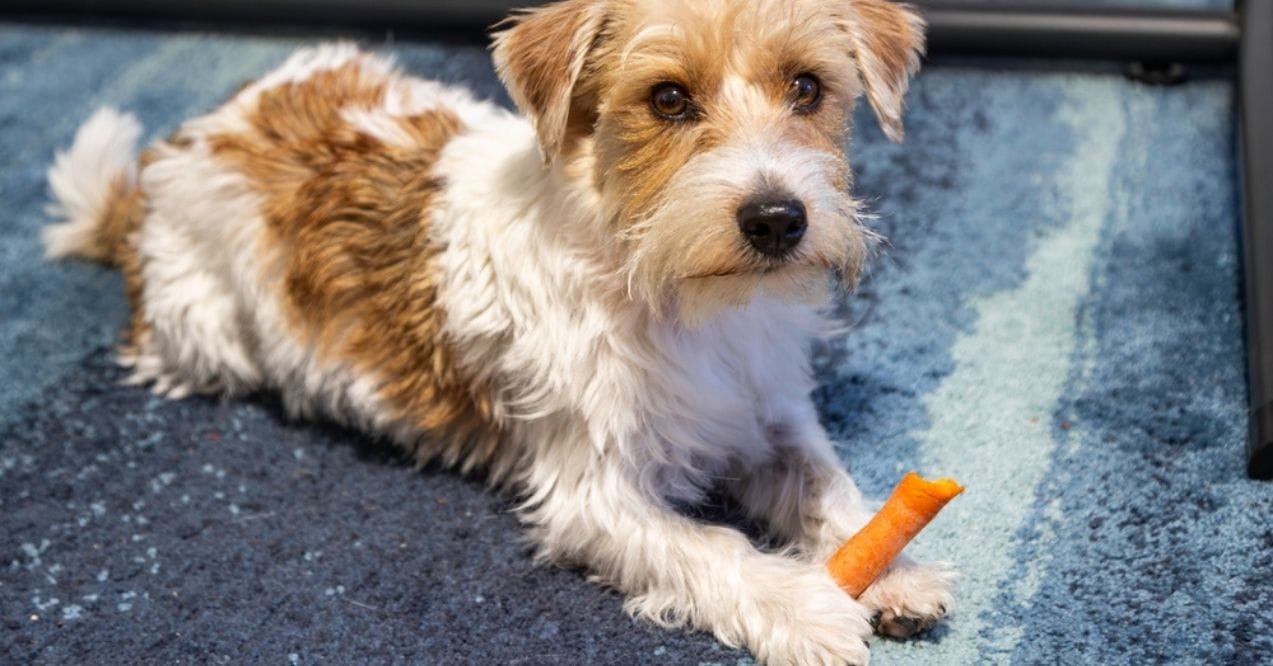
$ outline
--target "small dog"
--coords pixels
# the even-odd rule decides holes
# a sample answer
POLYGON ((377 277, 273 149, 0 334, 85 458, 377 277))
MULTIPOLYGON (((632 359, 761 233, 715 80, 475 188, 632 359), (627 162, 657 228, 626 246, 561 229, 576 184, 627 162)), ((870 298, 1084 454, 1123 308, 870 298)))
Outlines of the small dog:
POLYGON ((900 140, 903 95, 923 49, 923 23, 909 8, 882 0, 567 0, 518 14, 494 36, 495 67, 525 119, 445 85, 404 76, 384 60, 343 44, 305 50, 136 157, 140 128, 132 118, 104 108, 88 121, 48 173, 60 223, 44 229, 47 254, 101 260, 122 269, 134 312, 119 356, 134 381, 169 397, 276 390, 293 416, 329 418, 392 440, 419 459, 486 473, 493 484, 513 490, 541 560, 583 565, 595 579, 625 593, 629 612, 661 625, 701 629, 772 664, 866 663, 871 632, 903 637, 929 627, 951 608, 951 572, 901 559, 858 600, 842 593, 823 568, 829 554, 873 515, 816 418, 806 344, 828 328, 821 310, 836 286, 852 287, 870 244, 843 151, 853 101, 864 93, 888 136, 900 140), (760 550, 739 531, 690 519, 676 508, 701 502, 709 491, 725 491, 785 549, 760 550))

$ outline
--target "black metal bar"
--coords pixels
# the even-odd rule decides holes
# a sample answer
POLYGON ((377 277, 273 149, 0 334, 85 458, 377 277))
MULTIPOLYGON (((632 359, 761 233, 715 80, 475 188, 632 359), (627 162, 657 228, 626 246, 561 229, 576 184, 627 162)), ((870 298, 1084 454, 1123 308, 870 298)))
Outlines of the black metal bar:
POLYGON ((1268 0, 1243 0, 1239 5, 1242 29, 1239 65, 1239 83, 1241 114, 1242 174, 1244 198, 1243 230, 1247 348, 1249 368, 1250 429, 1248 471, 1251 478, 1273 479, 1273 188, 1273 87, 1273 3, 1268 0))
MULTIPOLYGON (((1207 63, 1228 62, 1233 60, 1238 37, 1235 12, 1146 9, 1075 8, 1058 5, 1054 8, 992 6, 916 0, 929 23, 929 52, 936 55, 953 54, 1022 57, 1050 57, 1157 62, 1207 63)), ((478 39, 487 27, 507 15, 511 9, 541 3, 533 0, 187 0, 5 0, 0 12, 52 15, 109 16, 136 19, 349 26, 429 33, 447 31, 478 39)))
POLYGON ((917 2, 929 25, 929 53, 997 56, 1192 63, 1225 63, 1234 60, 1239 35, 1235 12, 1226 11, 1197 11, 1150 9, 1076 8, 1017 8, 935 2, 917 2))
POLYGON ((177 21, 233 24, 235 28, 258 27, 262 24, 295 27, 317 26, 343 28, 390 30, 425 33, 445 33, 449 37, 484 40, 486 28, 508 15, 513 8, 543 4, 544 0, 344 0, 187 0, 175 2, 171 0, 4 0, 0 5, 0 15, 14 14, 37 18, 57 19, 66 17, 124 19, 143 23, 177 21))

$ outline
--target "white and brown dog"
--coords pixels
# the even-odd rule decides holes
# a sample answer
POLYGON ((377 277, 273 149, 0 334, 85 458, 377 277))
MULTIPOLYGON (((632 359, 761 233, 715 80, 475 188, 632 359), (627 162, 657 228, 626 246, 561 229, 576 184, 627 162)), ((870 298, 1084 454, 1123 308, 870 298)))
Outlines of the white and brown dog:
POLYGON ((486 471, 493 483, 513 490, 542 560, 582 564, 599 581, 626 593, 628 611, 662 625, 700 628, 773 664, 866 663, 872 631, 901 637, 930 626, 952 606, 949 570, 900 560, 857 601, 839 590, 822 565, 829 554, 873 515, 816 419, 807 346, 827 325, 819 311, 834 287, 853 284, 869 246, 844 155, 849 111, 863 92, 891 138, 901 137, 902 97, 923 45, 923 24, 910 9, 882 0, 568 0, 518 15, 494 40, 495 66, 526 119, 442 84, 406 77, 382 59, 343 44, 303 50, 208 115, 191 120, 137 158, 139 127, 131 117, 103 109, 86 123, 48 175, 62 222, 44 230, 49 257, 77 256, 114 263, 124 272, 134 312, 121 357, 133 380, 169 397, 276 390, 295 415, 327 417, 390 438, 421 460, 486 471), (722 488, 788 548, 760 550, 737 530, 699 523, 676 510, 722 488))

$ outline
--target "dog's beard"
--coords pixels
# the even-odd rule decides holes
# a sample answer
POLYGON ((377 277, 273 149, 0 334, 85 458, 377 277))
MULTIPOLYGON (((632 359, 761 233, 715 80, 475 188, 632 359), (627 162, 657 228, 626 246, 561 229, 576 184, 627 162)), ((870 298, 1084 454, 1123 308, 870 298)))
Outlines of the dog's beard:
POLYGON ((834 281, 826 269, 815 266, 793 266, 769 273, 761 274, 745 274, 683 280, 676 287, 672 306, 678 320, 689 327, 698 328, 728 309, 743 306, 761 296, 789 302, 798 302, 816 306, 826 303, 834 281))
POLYGON ((743 150, 718 150, 691 160, 677 173, 655 207, 624 232, 630 250, 626 267, 629 293, 662 315, 673 316, 692 326, 700 325, 729 308, 741 306, 760 296, 817 304, 825 302, 831 287, 853 288, 874 234, 862 228, 859 202, 833 187, 827 175, 834 166, 834 157, 796 147, 788 151, 771 151, 761 160, 743 150), (810 222, 804 240, 788 254, 779 258, 767 257, 753 250, 739 231, 735 210, 748 196, 767 187, 781 187, 805 204, 810 222))

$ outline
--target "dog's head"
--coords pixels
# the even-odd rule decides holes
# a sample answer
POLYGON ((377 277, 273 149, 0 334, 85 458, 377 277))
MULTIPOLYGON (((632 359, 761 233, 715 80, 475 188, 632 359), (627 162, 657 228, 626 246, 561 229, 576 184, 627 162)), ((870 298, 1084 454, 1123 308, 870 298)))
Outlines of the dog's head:
POLYGON ((851 285, 860 270, 869 234, 860 226, 857 202, 848 195, 851 177, 844 151, 853 101, 864 92, 887 135, 900 140, 903 95, 923 47, 923 23, 909 8, 883 0, 566 0, 521 14, 495 38, 495 66, 518 106, 534 123, 544 159, 588 186, 628 273, 631 292, 663 312, 671 306, 685 319, 698 319, 762 292, 797 299, 824 296, 828 272, 851 285))

